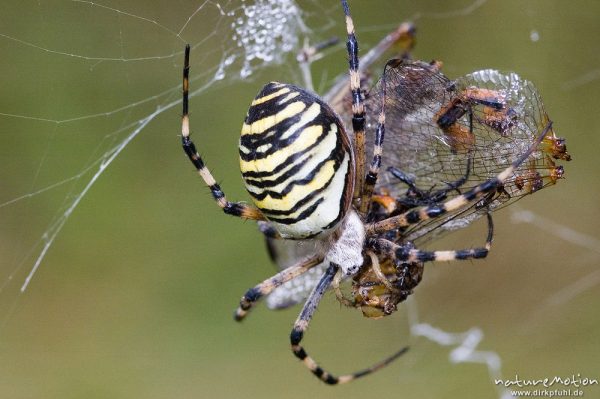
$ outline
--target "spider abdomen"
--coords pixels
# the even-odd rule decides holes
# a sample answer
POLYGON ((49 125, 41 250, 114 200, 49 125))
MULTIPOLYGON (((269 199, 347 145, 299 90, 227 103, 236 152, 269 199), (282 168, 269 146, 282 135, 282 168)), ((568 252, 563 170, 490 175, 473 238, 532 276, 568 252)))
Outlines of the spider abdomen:
POLYGON ((241 172, 247 188, 255 204, 283 237, 300 239, 315 236, 334 227, 345 215, 350 205, 354 182, 354 163, 352 149, 342 123, 333 110, 315 95, 295 86, 271 82, 262 89, 251 104, 242 129, 239 148, 241 172))

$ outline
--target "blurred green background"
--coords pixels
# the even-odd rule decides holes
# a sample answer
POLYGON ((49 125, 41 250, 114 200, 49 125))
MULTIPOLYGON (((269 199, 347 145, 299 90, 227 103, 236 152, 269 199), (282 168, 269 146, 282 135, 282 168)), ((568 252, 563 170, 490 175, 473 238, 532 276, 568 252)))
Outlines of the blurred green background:
MULTIPOLYGON (((232 22, 245 14, 238 1, 208 2, 43 2, 4 1, 0 6, 0 125, 0 398, 278 398, 339 397, 494 398, 500 396, 485 365, 472 363, 453 364, 448 358, 452 349, 411 334, 406 305, 394 316, 380 321, 366 320, 359 311, 341 308, 331 293, 325 298, 305 339, 307 350, 333 373, 346 373, 368 365, 408 343, 412 351, 385 370, 351 385, 332 388, 318 382, 290 353, 288 335, 299 308, 274 313, 261 306, 241 325, 232 321, 232 312, 244 290, 274 273, 255 225, 222 215, 179 147, 180 107, 164 108, 179 100, 183 44, 192 42, 192 89, 202 89, 191 99, 192 131, 206 159, 230 199, 248 199, 238 174, 237 149, 239 130, 249 102, 267 80, 301 82, 293 53, 279 54, 284 65, 253 63, 253 74, 241 79, 244 51, 232 38, 232 22), (24 280, 48 242, 52 242, 25 293, 19 292, 24 280), (128 138, 133 138, 90 188, 85 188, 100 168, 128 138), (226 57, 235 57, 221 82, 211 80, 226 57)), ((537 84, 557 132, 566 138, 573 161, 565 165, 566 179, 496 214, 496 235, 492 255, 484 261, 429 265, 411 304, 420 321, 456 334, 478 326, 485 335, 478 349, 499 354, 504 377, 538 378, 577 375, 600 379, 599 296, 600 237, 598 92, 600 88, 600 3, 596 1, 375 1, 350 2, 363 52, 404 19, 412 19, 418 26, 417 58, 444 60, 444 72, 451 78, 487 67, 516 72, 537 84), (536 215, 531 223, 515 223, 514 210, 530 210, 536 215)), ((343 17, 337 1, 300 1, 303 22, 311 31, 297 32, 298 44, 344 34, 343 17)), ((344 45, 339 45, 312 67, 316 86, 323 89, 347 67, 344 45)), ((448 249, 480 245, 486 226, 480 222, 432 244, 431 248, 448 249)), ((600 397, 600 387, 584 388, 585 397, 600 397)))

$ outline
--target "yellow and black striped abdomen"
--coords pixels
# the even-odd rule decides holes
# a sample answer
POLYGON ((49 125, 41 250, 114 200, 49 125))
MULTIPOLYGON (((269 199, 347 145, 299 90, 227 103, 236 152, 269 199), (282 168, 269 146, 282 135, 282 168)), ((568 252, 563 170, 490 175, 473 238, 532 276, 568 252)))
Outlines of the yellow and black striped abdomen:
POLYGON ((351 146, 342 123, 332 109, 315 95, 295 86, 272 82, 265 86, 251 104, 242 129, 239 148, 241 172, 253 201, 283 237, 300 239, 317 235, 335 226, 345 215, 350 205, 354 182, 354 162, 351 146))

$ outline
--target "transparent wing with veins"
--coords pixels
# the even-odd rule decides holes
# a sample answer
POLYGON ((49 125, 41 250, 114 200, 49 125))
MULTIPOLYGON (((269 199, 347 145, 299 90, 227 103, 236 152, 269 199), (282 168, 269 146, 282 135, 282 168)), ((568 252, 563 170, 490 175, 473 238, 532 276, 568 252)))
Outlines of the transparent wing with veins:
MULTIPOLYGON (((381 194, 389 195, 403 203, 414 204, 415 190, 409 190, 412 183, 425 201, 440 200, 441 192, 449 199, 497 175, 531 146, 534 140, 550 122, 535 86, 513 73, 504 74, 494 70, 481 70, 452 81, 445 77, 439 70, 439 64, 429 64, 417 61, 406 61, 386 70, 386 131, 382 161, 382 170, 387 171, 380 175, 376 189, 381 194), (397 178, 399 170, 410 182, 397 178)), ((473 204, 441 219, 430 220, 413 226, 403 234, 405 239, 413 241, 422 238, 432 238, 445 231, 450 231, 465 227, 489 210, 493 211, 557 181, 563 175, 562 167, 555 164, 555 159, 570 160, 563 142, 551 129, 540 146, 515 172, 500 191, 483 203, 473 204)), ((370 92, 367 99, 368 136, 374 134, 377 116, 381 107, 381 81, 370 92)))

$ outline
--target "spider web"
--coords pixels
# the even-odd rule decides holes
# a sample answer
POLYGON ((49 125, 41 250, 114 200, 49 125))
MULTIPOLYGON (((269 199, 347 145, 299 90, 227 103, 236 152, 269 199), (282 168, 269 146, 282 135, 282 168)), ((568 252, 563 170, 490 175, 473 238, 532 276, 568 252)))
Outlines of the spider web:
MULTIPOLYGON (((125 320, 146 307, 135 307, 129 317, 116 310, 143 297, 161 322, 168 325, 173 314, 217 325, 209 328, 189 321, 178 322, 175 335, 157 336, 150 322, 124 330, 118 339, 141 335, 154 344, 168 340, 197 343, 195 332, 216 348, 199 347, 192 358, 208 358, 225 368, 251 353, 224 352, 216 336, 231 334, 230 309, 244 289, 273 272, 254 226, 223 220, 178 148, 183 46, 191 43, 191 121, 193 138, 204 145, 203 154, 230 198, 245 198, 236 168, 236 142, 245 107, 264 82, 275 80, 304 83, 294 55, 305 42, 314 43, 345 33, 338 2, 277 0, 170 2, 97 2, 76 0, 67 2, 6 3, 1 6, 0 45, 4 56, 0 110, 2 160, 0 202, 0 332, 2 356, 11 360, 0 369, 0 393, 17 397, 42 395, 27 380, 51 387, 46 397, 62 397, 74 381, 51 369, 75 370, 86 345, 99 345, 87 355, 96 360, 112 351, 109 338, 89 339, 110 313, 120 314, 109 335, 130 324, 125 320), (79 339, 74 346, 59 344, 58 335, 79 339), (248 253, 248 267, 239 271, 240 253, 248 253), (39 363, 31 372, 24 364, 39 363), (166 309, 156 297, 173 305, 166 309), (181 304, 198 303, 201 310, 181 304), (152 275, 145 286, 137 284, 152 275)), ((589 358, 597 354, 597 341, 587 335, 599 321, 581 302, 598 303, 598 209, 590 198, 598 198, 598 187, 575 177, 580 150, 565 170, 570 179, 513 206, 517 210, 498 215, 497 262, 430 267, 404 317, 372 323, 372 334, 385 331, 380 353, 408 340, 401 328, 409 325, 414 367, 427 366, 426 353, 442 361, 483 363, 485 367, 456 370, 462 389, 474 383, 466 376, 471 370, 489 398, 509 395, 492 381, 515 371, 542 378, 544 372, 581 374, 591 378, 589 358), (493 334, 497 324, 517 323, 512 328, 535 339, 541 352, 570 334, 563 331, 539 337, 535 333, 546 328, 562 329, 555 314, 564 319, 576 309, 582 312, 573 322, 580 344, 572 356, 566 367, 544 368, 532 360, 530 368, 514 368, 515 357, 502 334, 493 334), (511 305, 501 306, 501 316, 484 320, 467 317, 486 313, 469 302, 482 292, 469 287, 503 280, 503 290, 526 290, 535 285, 534 272, 560 276, 544 280, 549 289, 536 288, 534 298, 519 295, 517 300, 531 300, 520 315, 511 305), (522 267, 532 271, 520 281, 500 271, 505 262, 518 263, 523 252, 532 253, 522 267), (533 243, 519 250, 509 236, 521 229, 546 248, 538 251, 533 243), (455 294, 448 284, 469 285, 459 297, 446 305, 433 299, 455 294), (563 203, 574 198, 579 202, 556 213, 550 202, 563 203), (429 349, 420 336, 452 349, 429 349), (582 218, 581 208, 593 210, 583 225, 571 223, 582 218), (444 316, 451 310, 461 314, 457 321, 444 316), (559 274, 564 266, 572 267, 569 273, 559 274)), ((452 34, 435 25, 451 27, 487 26, 499 6, 480 0, 446 4, 377 2, 376 7, 351 3, 362 49, 366 50, 403 20, 410 19, 420 27, 416 57, 444 59, 446 74, 453 78, 486 67, 518 71, 537 83, 552 115, 562 125, 571 150, 582 131, 593 131, 593 118, 571 111, 558 111, 564 97, 582 97, 598 90, 598 58, 583 42, 578 50, 558 41, 552 43, 586 62, 571 62, 556 74, 535 72, 543 62, 526 64, 511 56, 499 62, 491 54, 505 43, 493 42, 493 35, 460 37, 461 45, 433 36, 452 34)), ((297 370, 283 341, 295 311, 276 314, 258 308, 239 347, 269 348, 276 358, 263 360, 297 370), (261 322, 273 325, 271 336, 253 342, 261 322)), ((523 20, 517 6, 505 13, 525 27, 519 40, 539 56, 534 44, 558 40, 544 22, 552 5, 530 4, 523 20)), ((322 59, 311 65, 314 88, 322 94, 346 68, 342 44, 324 50, 322 59)), ((113 374, 95 380, 82 373, 80 394, 101 385, 108 398, 125 391, 134 397, 153 397, 137 385, 124 388, 113 374)), ((464 234, 432 245, 442 248, 478 246, 484 228, 477 223, 464 234)), ((319 347, 318 332, 333 331, 318 315, 307 339, 319 360, 335 342, 319 347)), ((332 312, 362 326, 370 322, 326 304, 320 315, 332 312)), ((352 370, 362 365, 364 358, 331 352, 354 363, 337 365, 352 370)), ((571 17, 582 22, 583 37, 595 35, 583 29, 596 23, 576 12, 571 17)), ((162 388, 163 396, 186 395, 181 383, 177 388, 162 388)), ((135 368, 145 361, 147 353, 143 349, 133 354, 135 368)), ((410 378, 397 376, 392 384, 411 386, 410 378)), ((252 392, 265 398, 264 388, 248 388, 252 392)), ((595 16, 592 3, 580 8, 595 16)), ((388 374, 405 373, 406 363, 388 374)), ((222 397, 231 397, 235 391, 222 390, 222 397)), ((166 357, 183 350, 175 345, 166 357)), ((453 391, 445 396, 464 396, 464 392, 453 391)), ((181 382, 170 375, 171 387, 181 382)), ((517 354, 532 355, 521 346, 517 354)), ((487 301, 502 301, 500 293, 487 301)), ((583 113, 592 100, 580 106, 583 113)), ((89 375, 99 369, 89 366, 89 375)))

